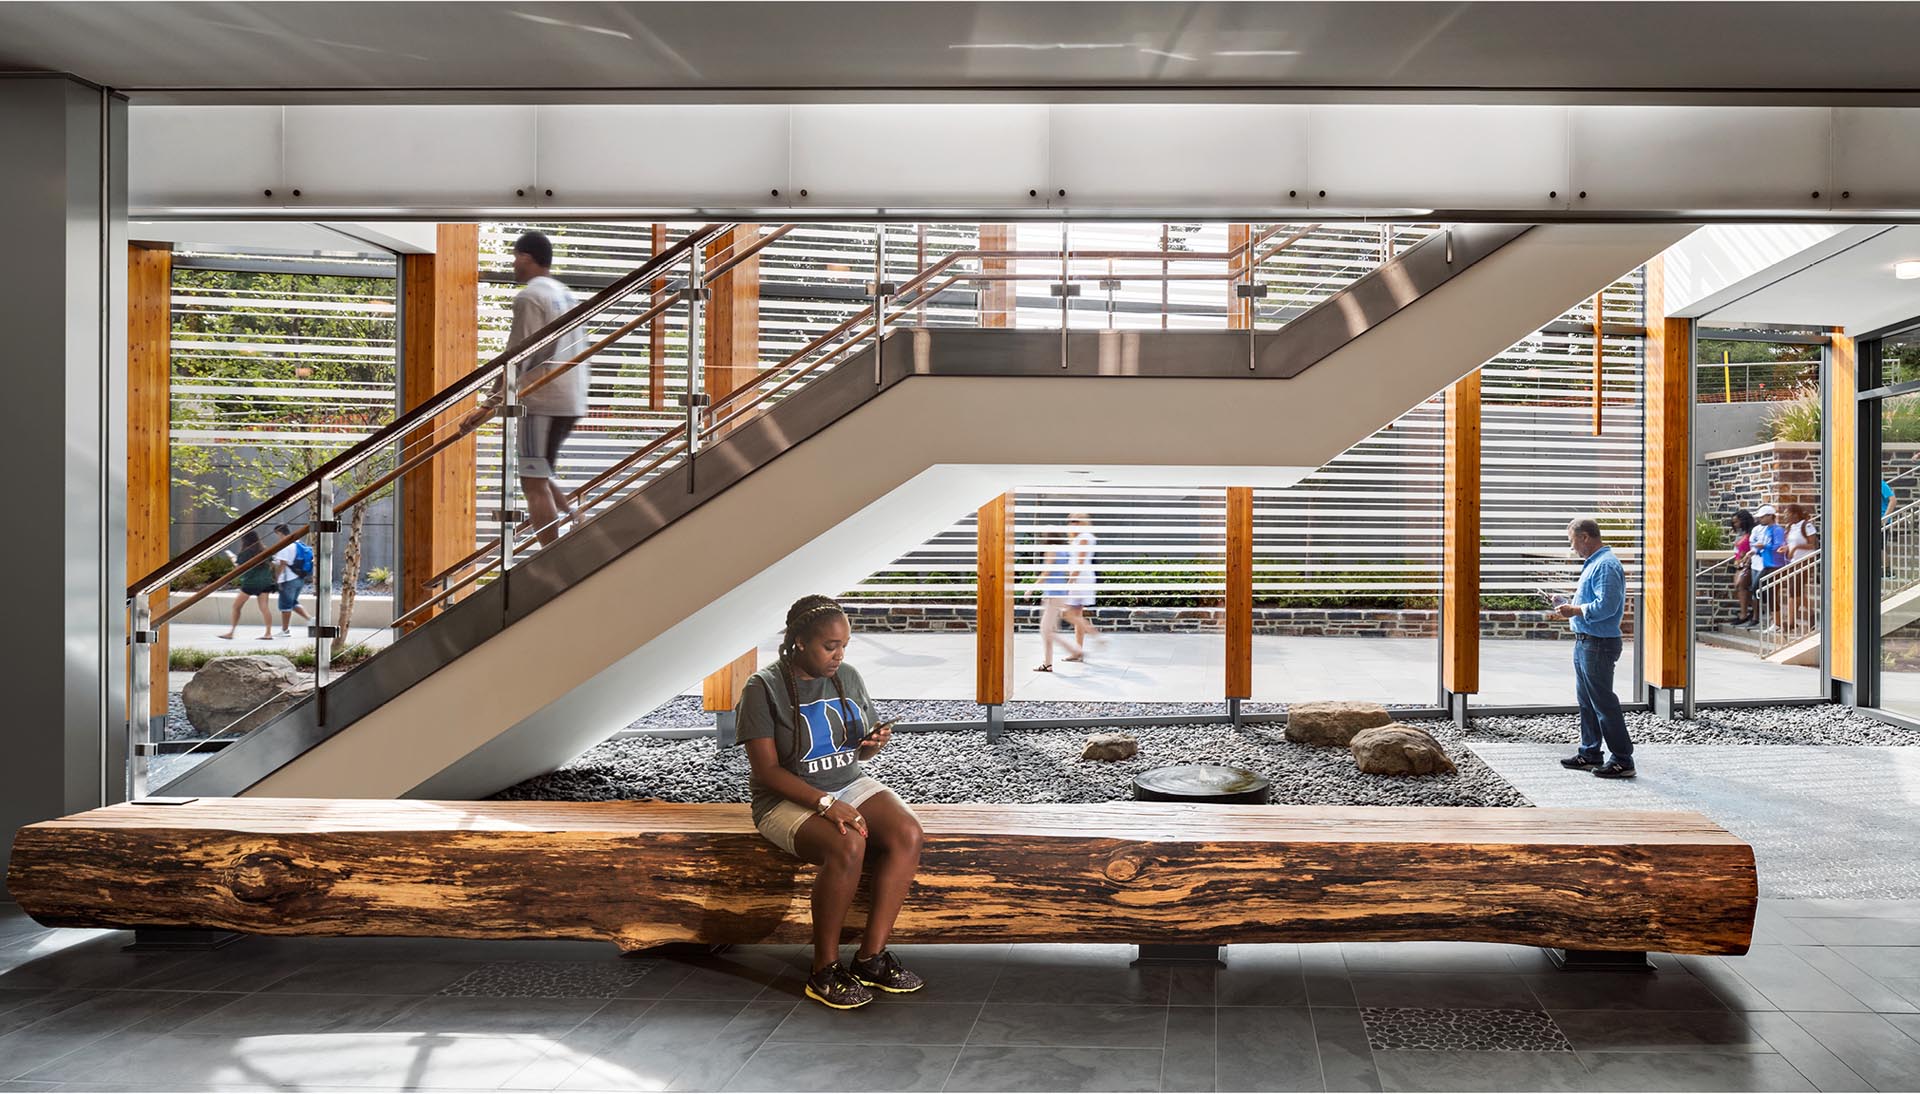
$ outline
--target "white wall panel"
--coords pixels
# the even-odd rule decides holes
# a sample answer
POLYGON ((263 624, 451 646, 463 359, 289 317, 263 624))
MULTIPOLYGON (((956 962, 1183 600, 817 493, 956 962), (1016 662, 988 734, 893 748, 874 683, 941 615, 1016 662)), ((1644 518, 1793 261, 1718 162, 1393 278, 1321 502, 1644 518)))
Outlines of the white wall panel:
POLYGON ((433 208, 467 203, 494 206, 517 204, 516 190, 525 188, 532 199, 535 181, 536 107, 437 106, 302 106, 285 108, 285 184, 301 190, 300 205, 352 204, 379 207, 433 208))
POLYGON ((1565 207, 1567 197, 1565 109, 1540 106, 1402 106, 1338 105, 1311 107, 1308 148, 1308 196, 1313 205, 1340 208, 1478 208, 1545 209, 1565 207))
POLYGON ((1570 107, 1575 209, 1640 210, 1774 210, 1825 209, 1833 204, 1828 179, 1830 111, 1823 108, 1679 107, 1570 107))
POLYGON ((282 108, 277 106, 134 106, 129 106, 129 202, 135 208, 158 206, 244 208, 281 203, 282 108), (277 196, 265 195, 270 188, 277 196))
POLYGON ((1842 108, 1834 110, 1834 157, 1833 182, 1835 190, 1851 195, 1835 202, 1839 209, 1910 210, 1920 207, 1920 111, 1883 108, 1842 108))
POLYGON ((1054 204, 1070 207, 1129 207, 1157 203, 1194 208, 1305 206, 1308 107, 1297 106, 1239 105, 1057 105, 1051 108, 1049 178, 1046 190, 1054 204))
POLYGON ((785 106, 586 106, 542 106, 538 112, 538 175, 540 204, 641 207, 781 204, 787 202, 789 108, 785 106))
POLYGON ((1009 207, 1028 200, 1038 207, 1047 197, 1028 198, 1029 193, 1048 184, 1048 108, 1043 105, 799 105, 792 107, 791 170, 789 184, 797 208, 877 207, 1009 207))

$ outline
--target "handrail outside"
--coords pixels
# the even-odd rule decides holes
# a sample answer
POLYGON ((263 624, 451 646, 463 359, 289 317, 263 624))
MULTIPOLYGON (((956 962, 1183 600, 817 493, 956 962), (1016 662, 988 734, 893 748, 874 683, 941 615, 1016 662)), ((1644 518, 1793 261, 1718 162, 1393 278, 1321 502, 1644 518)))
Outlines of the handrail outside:
POLYGON ((504 371, 506 366, 547 347, 572 328, 595 317, 697 245, 704 245, 712 236, 732 225, 708 224, 702 226, 536 333, 526 343, 511 347, 308 474, 171 561, 159 567, 128 587, 128 599, 149 595, 212 554, 241 531, 286 507, 327 477, 366 458, 368 454, 443 413, 504 371))

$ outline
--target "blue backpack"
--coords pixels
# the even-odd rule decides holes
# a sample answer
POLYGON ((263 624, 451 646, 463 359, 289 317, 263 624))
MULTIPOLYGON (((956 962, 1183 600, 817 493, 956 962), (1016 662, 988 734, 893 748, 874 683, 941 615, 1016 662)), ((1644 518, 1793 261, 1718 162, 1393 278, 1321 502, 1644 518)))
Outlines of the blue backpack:
POLYGON ((309 577, 312 572, 314 553, 311 547, 305 542, 300 542, 295 545, 295 553, 291 568, 295 575, 303 579, 309 577))

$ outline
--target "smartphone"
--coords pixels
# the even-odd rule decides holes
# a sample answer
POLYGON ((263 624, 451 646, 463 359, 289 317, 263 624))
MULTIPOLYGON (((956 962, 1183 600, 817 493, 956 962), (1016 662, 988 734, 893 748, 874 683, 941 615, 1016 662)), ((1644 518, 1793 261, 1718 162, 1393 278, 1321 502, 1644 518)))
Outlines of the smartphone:
POLYGON ((870 731, 861 738, 862 742, 870 741, 876 737, 884 730, 890 729, 898 723, 898 718, 885 721, 877 725, 870 731))

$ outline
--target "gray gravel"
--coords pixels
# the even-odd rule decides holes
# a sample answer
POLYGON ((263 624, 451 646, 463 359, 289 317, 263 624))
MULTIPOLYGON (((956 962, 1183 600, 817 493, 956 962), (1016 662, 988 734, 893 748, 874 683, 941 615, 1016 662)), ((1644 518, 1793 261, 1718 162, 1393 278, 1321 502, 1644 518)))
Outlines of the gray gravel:
MULTIPOLYGON (((1828 704, 1813 706, 1699 708, 1693 721, 1665 722, 1646 712, 1626 713, 1630 737, 1637 743, 1657 743, 1719 745, 1767 745, 1920 746, 1920 732, 1879 722, 1850 707, 1828 704)), ((1476 718, 1466 737, 1471 741, 1515 741, 1569 744, 1578 738, 1578 716, 1571 714, 1476 718)))
MULTIPOLYGON (((982 732, 903 732, 865 768, 911 802, 1096 802, 1129 799, 1133 777, 1152 768, 1183 763, 1220 763, 1252 769, 1272 781, 1275 803, 1452 806, 1529 806, 1529 801, 1458 742, 1450 727, 1442 727, 1459 774, 1412 778, 1363 775, 1346 749, 1309 747, 1284 741, 1277 726, 1248 727, 1238 731, 1221 725, 1138 729, 1139 755, 1120 762, 1083 761, 1078 757, 1089 730, 1014 731, 990 746, 982 732)), ((636 737, 606 742, 559 770, 503 791, 499 798, 542 800, 746 801, 748 766, 743 749, 718 754, 711 739, 671 740, 636 737)), ((909 704, 881 703, 884 715, 892 716, 909 704)))

